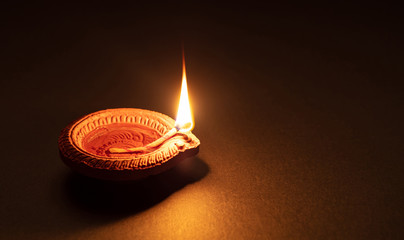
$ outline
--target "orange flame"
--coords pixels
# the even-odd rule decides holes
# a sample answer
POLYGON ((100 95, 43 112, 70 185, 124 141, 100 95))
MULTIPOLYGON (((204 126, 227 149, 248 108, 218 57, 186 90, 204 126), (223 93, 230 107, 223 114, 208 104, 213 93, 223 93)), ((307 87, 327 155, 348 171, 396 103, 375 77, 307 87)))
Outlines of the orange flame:
POLYGON ((186 75, 185 65, 185 61, 184 52, 183 55, 183 65, 182 82, 180 99, 178 109, 175 126, 179 131, 183 132, 190 131, 193 129, 194 125, 193 117, 190 105, 188 94, 187 82, 186 75))

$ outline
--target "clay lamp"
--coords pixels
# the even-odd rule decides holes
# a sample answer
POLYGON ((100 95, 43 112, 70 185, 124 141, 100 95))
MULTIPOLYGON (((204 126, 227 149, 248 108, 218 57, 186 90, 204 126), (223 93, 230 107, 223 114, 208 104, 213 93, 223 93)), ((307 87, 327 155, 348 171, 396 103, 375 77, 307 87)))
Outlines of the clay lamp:
POLYGON ((62 130, 59 140, 59 148, 61 157, 65 164, 77 172, 90 177, 107 180, 134 180, 148 176, 158 174, 171 168, 186 158, 196 155, 199 150, 200 140, 190 132, 194 126, 188 96, 185 66, 183 62, 183 74, 180 101, 177 114, 177 118, 175 121, 170 117, 161 113, 140 109, 128 108, 108 109, 89 114, 75 121, 62 130))

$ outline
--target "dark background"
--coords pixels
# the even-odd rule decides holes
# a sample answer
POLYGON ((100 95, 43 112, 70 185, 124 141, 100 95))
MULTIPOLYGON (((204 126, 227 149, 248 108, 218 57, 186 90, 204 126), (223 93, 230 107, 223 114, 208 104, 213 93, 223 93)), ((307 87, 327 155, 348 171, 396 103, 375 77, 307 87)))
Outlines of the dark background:
POLYGON ((364 239, 400 239, 404 238, 403 209, 404 196, 403 97, 403 40, 401 11, 397 6, 378 3, 354 4, 350 3, 305 5, 284 3, 167 3, 163 4, 125 3, 106 4, 95 1, 91 3, 1 3, 1 102, 0 239, 364 239), (200 154, 166 173, 137 182, 120 184, 98 181, 75 175, 63 164, 58 155, 57 139, 61 129, 76 118, 98 110, 120 107, 134 107, 158 111, 174 117, 178 101, 181 77, 181 41, 184 41, 189 89, 196 122, 194 133, 201 141, 200 154))

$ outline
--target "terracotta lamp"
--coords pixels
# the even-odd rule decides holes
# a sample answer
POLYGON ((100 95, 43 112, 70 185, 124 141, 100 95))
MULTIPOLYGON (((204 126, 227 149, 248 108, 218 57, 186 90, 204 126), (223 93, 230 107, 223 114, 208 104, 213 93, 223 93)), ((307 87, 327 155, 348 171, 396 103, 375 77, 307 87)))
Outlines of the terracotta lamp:
POLYGON ((176 121, 164 114, 148 110, 128 108, 108 109, 89 114, 75 121, 62 130, 59 140, 59 149, 62 160, 76 172, 91 177, 108 180, 134 180, 148 176, 158 174, 171 168, 186 158, 196 155, 199 150, 200 140, 190 132, 194 127, 188 96, 184 60, 183 62, 183 74, 180 101, 176 121))

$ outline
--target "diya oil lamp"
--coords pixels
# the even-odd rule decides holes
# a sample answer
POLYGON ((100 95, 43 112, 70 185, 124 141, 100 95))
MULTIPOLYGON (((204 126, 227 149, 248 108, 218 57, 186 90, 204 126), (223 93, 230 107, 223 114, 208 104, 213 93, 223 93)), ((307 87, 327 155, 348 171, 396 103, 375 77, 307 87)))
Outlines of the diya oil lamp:
POLYGON ((58 140, 60 155, 65 164, 77 172, 90 177, 107 180, 134 180, 148 176, 158 174, 171 168, 186 158, 196 155, 199 151, 200 140, 191 132, 194 126, 188 95, 184 56, 181 92, 176 121, 164 114, 148 110, 131 108, 108 109, 89 114, 73 122, 63 129, 58 140))

